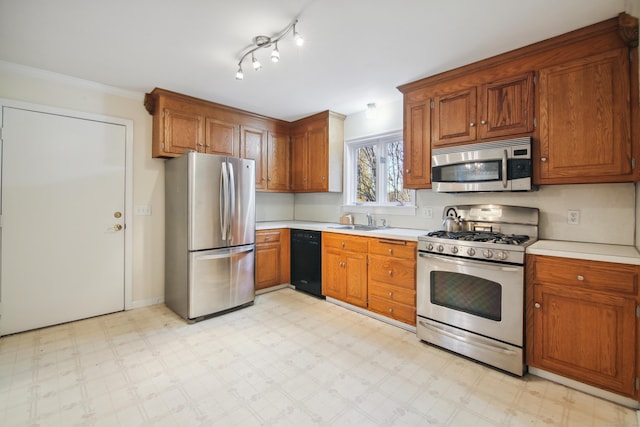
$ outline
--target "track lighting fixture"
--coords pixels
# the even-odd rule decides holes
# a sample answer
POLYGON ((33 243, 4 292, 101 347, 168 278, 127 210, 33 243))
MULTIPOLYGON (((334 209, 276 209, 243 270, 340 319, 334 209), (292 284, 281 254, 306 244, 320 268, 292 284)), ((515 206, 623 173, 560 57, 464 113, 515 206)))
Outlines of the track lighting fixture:
POLYGON ((244 76, 242 65, 243 61, 247 56, 251 55, 251 59, 252 65, 255 71, 261 70, 262 66, 258 59, 255 56, 255 52, 262 48, 274 47, 271 54, 271 60, 275 63, 279 62, 280 58, 280 52, 278 48, 278 42, 293 30, 293 36, 296 46, 302 46, 304 41, 300 34, 296 30, 297 18, 294 21, 276 35, 272 37, 260 35, 255 37, 253 40, 253 44, 243 51, 238 62, 238 70, 236 73, 236 80, 243 80, 244 76))

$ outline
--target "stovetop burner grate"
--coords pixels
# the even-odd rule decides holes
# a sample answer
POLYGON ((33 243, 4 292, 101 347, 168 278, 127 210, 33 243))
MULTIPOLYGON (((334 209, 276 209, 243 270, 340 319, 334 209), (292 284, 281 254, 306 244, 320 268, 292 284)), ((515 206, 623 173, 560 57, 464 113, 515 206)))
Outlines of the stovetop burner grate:
POLYGON ((428 233, 427 236, 432 237, 454 240, 493 243, 502 244, 521 245, 530 239, 530 237, 526 235, 505 234, 496 232, 473 231, 450 232, 441 230, 428 233))

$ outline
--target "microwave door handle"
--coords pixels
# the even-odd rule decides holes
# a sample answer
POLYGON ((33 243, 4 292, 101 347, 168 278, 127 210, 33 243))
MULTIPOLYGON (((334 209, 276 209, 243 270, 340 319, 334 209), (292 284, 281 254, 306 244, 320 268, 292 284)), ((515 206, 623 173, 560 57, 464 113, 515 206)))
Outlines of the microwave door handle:
POLYGON ((502 167, 502 180, 503 188, 507 189, 508 183, 507 169, 508 163, 508 152, 505 148, 503 152, 502 167))
POLYGON ((494 265, 486 262, 480 262, 467 259, 463 260, 459 260, 430 254, 419 253, 419 257, 424 258, 428 258, 443 262, 460 266, 477 266, 489 270, 510 272, 514 272, 518 271, 522 267, 514 267, 494 265))

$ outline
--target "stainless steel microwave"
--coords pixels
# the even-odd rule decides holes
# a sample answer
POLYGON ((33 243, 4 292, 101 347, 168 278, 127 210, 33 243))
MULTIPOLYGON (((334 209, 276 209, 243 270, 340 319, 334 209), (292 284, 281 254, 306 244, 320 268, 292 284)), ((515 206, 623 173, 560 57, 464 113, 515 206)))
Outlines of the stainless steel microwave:
POLYGON ((442 148, 432 150, 432 189, 437 192, 489 192, 512 191, 532 191, 531 137, 525 137, 520 138, 442 148))

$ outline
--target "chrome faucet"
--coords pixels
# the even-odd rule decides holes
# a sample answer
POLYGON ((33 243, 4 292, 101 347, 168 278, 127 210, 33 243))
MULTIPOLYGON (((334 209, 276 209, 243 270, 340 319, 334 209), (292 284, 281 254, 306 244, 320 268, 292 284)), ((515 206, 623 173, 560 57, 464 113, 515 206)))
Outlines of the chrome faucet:
POLYGON ((368 224, 368 226, 373 226, 374 224, 372 216, 370 212, 368 212, 366 213, 368 224))

